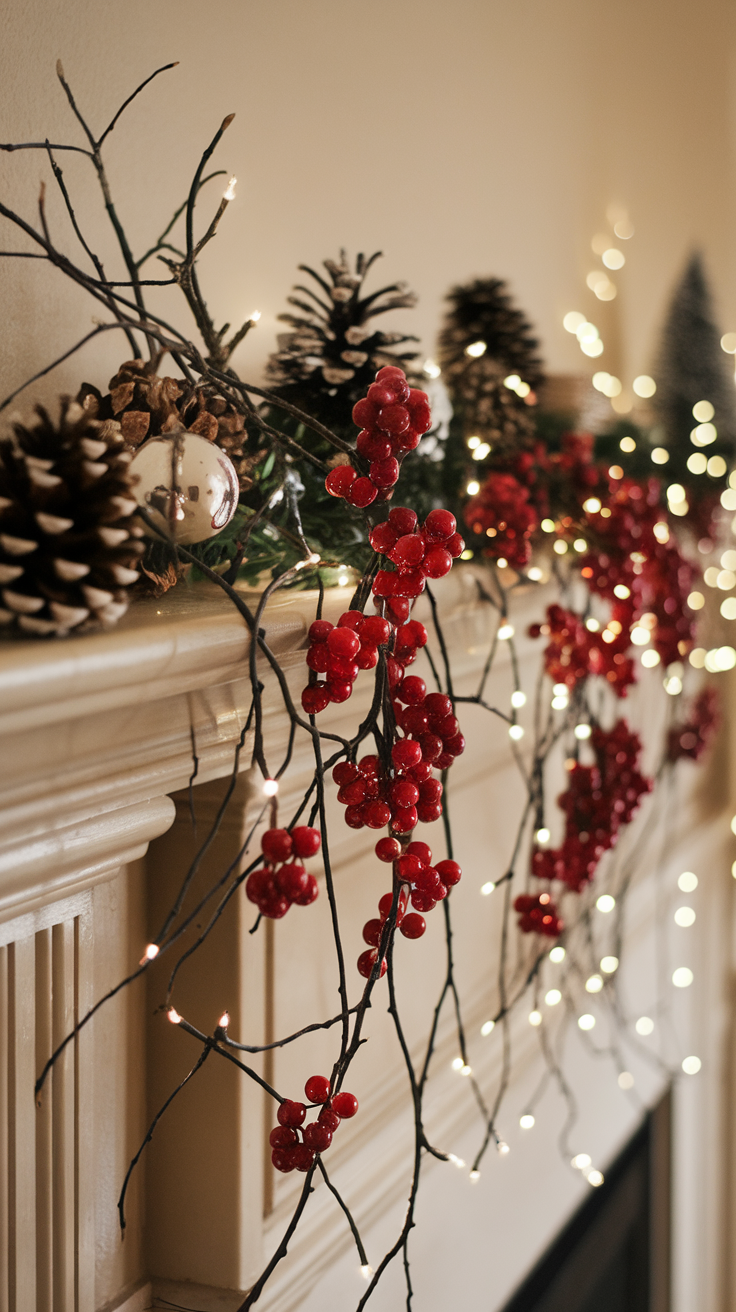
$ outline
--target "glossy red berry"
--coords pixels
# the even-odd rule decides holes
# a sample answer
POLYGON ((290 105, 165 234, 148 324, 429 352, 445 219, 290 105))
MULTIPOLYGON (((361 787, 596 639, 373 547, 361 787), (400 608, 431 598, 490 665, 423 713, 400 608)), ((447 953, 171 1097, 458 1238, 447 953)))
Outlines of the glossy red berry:
POLYGON ((356 479, 351 485, 347 494, 347 498, 351 504, 359 508, 363 508, 369 505, 375 500, 378 490, 368 477, 363 476, 356 479))
POLYGON ((308 1172, 314 1163, 315 1155, 314 1151, 305 1144, 301 1144, 292 1150, 294 1166, 299 1171, 304 1173, 308 1172))
POLYGON ((369 471, 371 481, 377 488, 392 488, 399 478, 399 465, 395 457, 389 456, 388 458, 372 462, 369 471))
POLYGON ((400 700, 411 705, 416 705, 424 701, 426 693, 426 685, 423 679, 417 676, 407 676, 402 681, 397 690, 397 695, 400 700))
POLYGON ((417 816, 419 821, 424 824, 432 823, 439 819, 443 811, 442 803, 425 803, 420 800, 417 806, 417 816))
POLYGON ((395 811, 392 817, 391 826, 398 833, 407 833, 411 832, 418 822, 418 816, 416 807, 412 805, 395 811))
POLYGON ((420 744, 408 739, 402 739, 392 746, 392 759, 398 770, 408 770, 422 759, 423 752, 420 744))
POLYGON ((307 873, 303 865, 296 863, 289 863, 280 867, 274 876, 276 886, 281 894, 288 898, 290 902, 294 901, 306 890, 308 879, 307 873))
POLYGON ((398 597, 389 599, 386 605, 386 614, 391 621, 396 624, 403 624, 408 618, 410 610, 410 605, 407 599, 398 597))
POLYGON ((458 883, 462 875, 462 870, 458 863, 452 860, 446 859, 438 863, 436 869, 442 881, 446 886, 451 887, 458 883))
POLYGON ((303 1103, 286 1099, 279 1106, 277 1113, 277 1119, 282 1126, 293 1128, 301 1126, 306 1116, 306 1108, 303 1103))
POLYGON ((304 1127, 303 1134, 304 1142, 308 1147, 316 1152, 323 1152, 329 1147, 332 1141, 332 1131, 323 1123, 316 1121, 304 1127))
POLYGON ((392 862, 401 854, 401 845, 397 839, 389 837, 385 837, 378 840, 375 849, 376 854, 381 861, 388 863, 392 862))
POLYGON ((343 498, 347 497, 350 490, 356 479, 355 470, 349 465, 340 465, 330 471, 326 478, 325 483, 326 490, 334 497, 343 498))
POLYGON ((305 1095, 310 1103, 315 1103, 322 1104, 328 1101, 330 1094, 330 1081, 326 1076, 316 1075, 309 1078, 305 1084, 305 1095))
MULTIPOLYGON (((432 764, 427 761, 421 761, 408 772, 410 777, 419 785, 432 777, 432 764)), ((417 708, 412 708, 412 713, 415 713, 417 708)))
POLYGON ((427 913, 434 909, 437 900, 430 895, 415 889, 411 895, 411 901, 412 905, 417 911, 427 913))
POLYGON ((356 448, 363 457, 370 461, 385 459, 391 455, 391 442, 384 434, 368 430, 361 430, 356 440, 356 448))
POLYGON ((283 1173, 287 1173, 295 1169, 294 1153, 297 1146, 284 1148, 278 1146, 272 1150, 271 1159, 274 1168, 283 1173))
POLYGON ((443 541, 451 537, 456 531, 456 520, 454 515, 446 509, 434 509, 428 515, 424 524, 424 530, 429 537, 439 541, 443 541))
POLYGON ((443 546, 431 546, 425 556, 421 568, 429 578, 436 579, 443 577, 451 570, 453 558, 443 546))
POLYGON ((245 889, 247 898, 253 903, 257 905, 263 900, 275 896, 276 892, 271 870, 256 870, 249 875, 246 881, 245 889))
POLYGON ((453 757, 459 756, 464 752, 466 744, 464 737, 461 733, 458 733, 451 738, 445 741, 444 745, 445 751, 449 753, 453 757))
POLYGON ((311 643, 325 643, 334 626, 329 621, 323 620, 316 620, 311 623, 308 633, 308 636, 311 643))
POLYGON ((416 880, 415 887, 421 892, 436 897, 437 895, 435 891, 441 881, 437 871, 433 866, 424 866, 416 880))
POLYGON ((371 405, 378 408, 393 404, 396 398, 396 394, 390 385, 390 381, 387 377, 385 382, 378 380, 369 386, 367 396, 367 398, 371 405))
MULTIPOLYGON (((365 978, 369 978, 371 974, 377 958, 377 953, 375 949, 368 949, 360 955, 357 962, 357 968, 360 974, 365 978)), ((385 957, 381 962, 379 978, 385 974, 387 967, 385 957)))
POLYGON ((403 433, 410 425, 410 417, 407 408, 400 404, 382 405, 377 417, 377 425, 382 431, 393 435, 403 433))
POLYGON ((422 735, 419 741, 421 752, 423 759, 434 762, 441 753, 443 746, 442 740, 436 735, 431 733, 427 733, 422 735))
POLYGON ((401 536, 414 533, 417 526, 418 520, 416 513, 411 509, 403 507, 395 507, 390 512, 388 522, 398 535, 401 536))
POLYGON ((369 540, 373 550, 381 554, 386 554, 391 551, 397 540, 397 535, 396 531, 388 521, 377 525, 373 528, 369 536, 369 540))
POLYGON ((355 658, 355 662, 359 670, 366 670, 375 668, 378 662, 378 648, 370 645, 363 641, 360 649, 355 658))
MULTIPOLYGON (((415 706, 408 706, 402 710, 400 718, 400 726, 407 734, 417 737, 428 731, 429 720, 422 704, 415 706)), ((413 770, 420 767, 412 767, 413 770)))
MULTIPOLYGON (((331 654, 328 649, 327 656, 327 667, 326 671, 328 683, 345 682, 352 684, 358 676, 358 667, 354 660, 331 654)), ((341 632, 350 632, 345 630, 341 632)))
POLYGON ((260 913, 270 919, 280 919, 287 913, 291 904, 289 899, 283 895, 277 893, 276 895, 260 899, 257 905, 260 913))
POLYGON ((400 931, 407 939, 418 939, 425 933, 426 927, 426 922, 422 916, 414 912, 407 914, 400 927, 400 931))
POLYGON ((360 428, 372 427, 377 413, 377 407, 367 398, 363 398, 357 402, 352 411, 352 418, 354 423, 360 428))
POLYGON ((363 621, 364 617, 361 611, 355 610, 350 610, 342 613, 337 624, 337 628, 349 628, 356 632, 363 621))
POLYGON ((421 841, 414 841, 408 845, 407 853, 418 858, 422 865, 431 865, 432 861, 432 853, 430 847, 425 843, 421 841))
MULTIPOLYGON (((389 892, 380 897, 378 905, 380 915, 383 921, 389 916, 393 903, 393 894, 389 892)), ((400 924, 403 918, 406 907, 407 899, 403 889, 399 896, 397 907, 397 914, 396 923, 400 924)))
POLYGON ((363 777, 372 776, 377 776, 381 767, 380 758, 374 753, 369 753, 360 758, 357 764, 360 772, 363 777))
POLYGON ((389 794, 391 805, 400 808, 412 807, 418 802, 420 795, 419 788, 408 778, 399 778, 390 785, 389 794))
POLYGON ((436 803, 441 800, 443 793, 443 786, 441 781, 436 779, 429 779, 419 787, 419 793, 422 803, 427 804, 436 803))
POLYGON ((314 715, 318 714, 325 709, 330 702, 330 695, 326 684, 315 683, 306 687, 301 694, 301 702, 304 712, 308 715, 314 715))
POLYGON ((296 905, 303 906, 309 905, 318 897, 318 887, 316 879, 314 875, 308 873, 307 878, 306 885, 303 889, 293 900, 296 905))
POLYGON ((295 855, 303 859, 307 859, 313 856, 319 851, 321 844, 321 836, 319 830, 306 826, 298 826, 290 831, 291 835, 293 851, 295 855))
POLYGON ((391 560, 401 568, 414 568, 419 565, 425 554, 426 545, 420 536, 416 534, 408 534, 399 539, 389 553, 391 560))
POLYGON ((445 694, 433 692, 427 695, 425 702, 425 707, 431 719, 439 721, 445 718, 453 712, 452 700, 445 694))
POLYGON ((456 532, 449 538, 445 541, 444 546, 454 560, 459 557, 465 549, 465 543, 460 534, 456 532))
POLYGON ((426 584, 424 562, 420 568, 398 572, 395 576, 393 595, 400 597, 414 598, 420 595, 426 584))
POLYGON ((338 1092, 332 1100, 332 1106, 337 1114, 342 1120, 352 1118, 357 1113, 359 1105, 356 1097, 348 1092, 338 1092))
POLYGON ((355 829, 359 829, 363 828, 365 823, 363 817, 363 809, 362 805, 348 805, 344 815, 344 819, 347 826, 355 829))
POLYGON ((350 661, 360 649, 360 639, 350 626, 333 628, 327 637, 326 643, 331 655, 350 661))
POLYGON ((420 859, 415 855, 408 852, 398 858, 395 865, 395 869, 396 877, 403 882, 412 883, 418 878, 424 867, 420 859))
POLYGON ((380 940, 382 928, 382 921, 379 919, 371 919, 365 923, 362 933, 364 941, 371 947, 378 947, 380 940))
POLYGON ((391 627, 388 621, 382 617, 376 616, 363 617, 358 632, 361 642, 376 647, 386 643, 390 637, 391 627))
POLYGON ((269 829, 262 835, 261 844, 262 851, 268 860, 273 863, 286 861, 292 854, 292 837, 286 829, 269 829))
POLYGON ((313 645, 308 650, 306 656, 306 663, 308 668, 319 674, 323 674, 327 672, 329 661, 329 653, 326 643, 319 642, 313 645))
POLYGON ((352 682, 339 680, 335 681, 329 679, 325 686, 328 691, 330 702, 339 704, 344 702, 349 699, 352 694, 352 682))
POLYGON ((373 829, 380 829, 387 825, 391 819, 391 807, 386 803, 379 800, 366 802, 362 808, 362 814, 364 822, 367 826, 373 829))
POLYGON ((270 1132, 269 1139, 270 1146, 274 1148, 278 1147, 287 1148, 299 1142, 296 1130, 283 1126, 277 1126, 270 1132))
POLYGON ((318 1122, 323 1125, 333 1134, 339 1128, 340 1122, 340 1118, 330 1106, 323 1106, 318 1115, 318 1122))

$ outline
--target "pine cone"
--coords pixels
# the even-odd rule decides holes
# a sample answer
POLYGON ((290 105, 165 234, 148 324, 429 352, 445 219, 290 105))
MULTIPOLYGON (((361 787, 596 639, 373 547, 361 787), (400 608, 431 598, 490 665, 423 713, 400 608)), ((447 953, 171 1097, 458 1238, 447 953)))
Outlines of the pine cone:
POLYGON ((84 383, 77 398, 89 416, 99 419, 112 419, 119 423, 123 438, 135 450, 146 438, 159 436, 183 426, 188 430, 216 443, 231 459, 238 473, 241 488, 246 491, 253 483, 249 475, 253 460, 246 453, 244 445, 248 440, 243 418, 228 399, 211 386, 203 384, 191 386, 182 380, 151 374, 142 360, 136 359, 123 364, 109 383, 109 393, 104 395, 92 385, 84 383))
POLYGON ((38 422, 31 426, 14 425, 14 437, 0 441, 0 624, 17 626, 27 633, 64 636, 73 630, 114 625, 128 608, 128 587, 139 579, 136 565, 143 550, 141 529, 132 518, 137 505, 131 493, 132 479, 128 468, 131 458, 117 423, 90 420, 76 402, 63 398, 58 426, 41 406, 37 407, 38 422))

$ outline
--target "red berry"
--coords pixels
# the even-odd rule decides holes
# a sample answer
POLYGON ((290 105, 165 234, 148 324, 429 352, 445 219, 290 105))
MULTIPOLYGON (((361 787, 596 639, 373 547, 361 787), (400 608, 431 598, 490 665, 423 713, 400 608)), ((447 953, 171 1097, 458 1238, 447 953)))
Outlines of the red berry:
POLYGON ((433 778, 428 780, 420 786, 419 793, 422 803, 427 804, 436 803, 440 801, 443 794, 443 786, 441 781, 433 778))
POLYGON ((377 418, 377 425, 382 431, 392 435, 403 433, 410 425, 410 418, 408 410, 403 405, 394 403, 381 406, 377 418))
POLYGON ((397 540, 397 534, 389 521, 376 525, 372 530, 369 536, 370 543, 374 551, 383 554, 387 554, 394 546, 397 540))
POLYGON ((391 598, 386 605, 386 615, 394 624, 403 624, 408 618, 410 610, 410 605, 408 600, 404 598, 391 598))
POLYGON ((412 805, 405 808, 402 808, 393 813, 391 824, 392 828, 398 833, 408 833, 415 827, 418 821, 418 815, 415 807, 412 805))
POLYGON ((388 522, 395 531, 398 536, 403 536, 409 534, 413 534, 416 529, 418 521, 418 517, 414 511, 408 508, 402 507, 395 507, 390 512, 388 522))
POLYGON ((366 802, 362 809, 362 813, 365 825, 373 829, 380 829, 387 825, 391 819, 392 812, 388 804, 379 800, 366 802))
POLYGON ((391 444, 388 438, 382 434, 367 430, 361 430, 356 440, 356 448, 361 455, 370 461, 385 459, 391 455, 391 444))
POLYGON ((369 645, 363 641, 360 651, 356 655, 355 662, 359 670, 366 670, 374 668, 378 662, 378 651, 377 647, 369 645))
POLYGON ((317 1121, 305 1126, 303 1132, 304 1143, 311 1149, 317 1152, 323 1152, 330 1146, 332 1139, 332 1131, 323 1123, 317 1121))
POLYGON ((446 751, 453 757, 459 756, 464 752, 466 743, 464 737, 461 733, 458 733, 451 738, 445 741, 444 746, 446 751))
POLYGON ((400 927, 400 932, 409 939, 418 939, 425 933, 426 927, 426 922, 422 916, 412 911, 405 917, 400 927))
POLYGON ((448 896, 448 887, 441 881, 439 881, 433 894, 434 898, 438 901, 443 900, 448 896))
POLYGON ((462 870, 458 863, 452 860, 446 859, 438 863, 436 869, 442 881, 446 886, 451 887, 458 883, 462 874, 462 870))
POLYGON ((364 924, 363 931, 363 939, 370 947, 378 947, 380 940, 382 928, 382 921, 379 919, 371 919, 364 924))
POLYGON ((258 908, 262 915, 271 919, 280 919, 287 913, 291 904, 289 899, 283 895, 277 895, 273 897, 261 899, 258 903, 258 908))
POLYGON ((356 479, 354 483, 350 486, 347 498, 352 505, 359 508, 364 508, 371 504, 376 498, 378 490, 368 477, 363 476, 356 479))
POLYGON ((350 610, 343 613, 339 618, 337 627, 342 628, 348 628, 357 631, 364 618, 362 612, 355 610, 350 610))
POLYGON ((379 758, 376 754, 370 753, 360 758, 358 762, 358 768, 362 776, 377 776, 380 770, 380 762, 379 758))
POLYGON ((316 879, 313 874, 308 874, 306 886, 293 900, 296 905, 303 906, 311 904, 318 897, 318 887, 316 879))
POLYGON ((314 1162, 315 1154, 306 1144, 301 1144, 292 1150, 294 1166, 299 1171, 305 1173, 310 1170, 314 1162))
POLYGON ((435 509, 428 514, 423 527, 428 537, 439 541, 443 541, 451 537, 456 531, 456 520, 454 515, 446 509, 435 509))
POLYGON ((333 768, 332 775, 333 780, 340 786, 346 785, 358 779, 359 773, 358 767, 352 762, 340 762, 333 768))
POLYGON ((351 627, 337 627, 332 629, 327 638, 327 647, 332 655, 349 660, 353 658, 360 648, 360 639, 351 627))
POLYGON ((371 463, 369 472, 371 481, 377 488, 388 488, 394 486, 399 476, 399 465, 395 457, 389 456, 388 458, 371 463))
POLYGON ((315 683, 317 684, 308 685, 301 694, 301 701, 302 707, 306 714, 311 715, 318 714, 326 708, 330 701, 330 696, 326 684, 315 683))
POLYGON ((303 859, 307 859, 313 856, 319 851, 321 843, 321 835, 317 829, 306 826, 300 826, 291 830, 292 845, 294 854, 303 859))
POLYGON ((434 909, 437 900, 430 895, 424 893, 419 890, 414 890, 411 895, 411 902, 413 907, 418 911, 427 913, 434 909))
POLYGON ((418 704, 424 701, 426 693, 426 685, 423 679, 417 676, 409 676, 403 679, 397 690, 397 695, 401 701, 414 705, 418 704))
POLYGON ((329 494, 338 498, 343 498, 347 497, 356 479, 356 471, 349 465, 340 465, 330 471, 325 480, 325 487, 329 494))
POLYGON ((419 389, 411 388, 409 396, 406 403, 408 408, 413 415, 414 409, 425 407, 429 405, 429 399, 427 393, 419 389))
POLYGON ((285 1148, 298 1143, 298 1136, 295 1130, 284 1126, 277 1126, 270 1132, 269 1139, 270 1146, 274 1148, 278 1147, 285 1148))
POLYGON ((432 762, 436 761, 440 754, 443 746, 442 741, 437 735, 431 733, 423 734, 420 740, 421 754, 424 759, 432 762))
POLYGON ((424 868, 424 866, 420 859, 415 855, 407 852, 396 860, 395 867, 396 878, 404 882, 414 883, 419 876, 424 868))
POLYGON ((291 901, 295 901, 297 897, 303 893, 307 886, 307 873, 304 867, 297 863, 290 863, 282 866, 275 875, 275 882, 279 892, 291 901))
MULTIPOLYGON (((365 978, 369 978, 377 959, 377 953, 375 949, 368 949, 360 955, 357 962, 357 967, 360 974, 365 978)), ((381 961, 379 976, 380 978, 385 974, 387 967, 386 958, 381 961)))
POLYGON ((423 734, 428 730, 429 721, 425 711, 423 705, 418 706, 408 706, 402 712, 400 724, 405 733, 416 736, 423 734))
POLYGON ((394 576, 395 581, 393 591, 393 595, 412 598, 418 597, 425 587, 424 565, 420 568, 400 572, 394 576))
POLYGON ((424 866, 416 881, 416 888, 421 892, 436 898, 438 895, 436 891, 441 881, 436 869, 430 866, 424 866))
POLYGON ((373 582, 372 589, 374 596, 385 598, 392 596, 397 575, 391 572, 384 570, 379 570, 377 573, 373 582))
POLYGON ((460 732, 458 720, 454 715, 449 715, 440 720, 435 719, 432 727, 434 732, 445 742, 455 737, 460 732))
POLYGON ((342 1120, 351 1118, 357 1113, 359 1104, 357 1098, 353 1095, 347 1092, 339 1092, 334 1097, 332 1101, 332 1105, 336 1113, 342 1120))
POLYGON ((318 1115, 318 1122, 323 1125, 333 1134, 340 1125, 340 1117, 334 1112, 330 1106, 323 1106, 318 1115))
POLYGON ((420 744, 408 739, 402 739, 392 746, 392 759, 398 770, 407 770, 418 763, 422 758, 423 753, 420 744))
POLYGON ((364 828, 363 809, 362 805, 349 805, 346 809, 344 817, 347 826, 356 829, 364 828))
POLYGON ((282 1126, 295 1128, 302 1125, 306 1115, 306 1108, 303 1103, 286 1099, 279 1106, 277 1113, 277 1119, 282 1126))
POLYGON ((422 569, 427 577, 434 579, 441 578, 451 570, 453 557, 443 546, 432 546, 427 552, 422 563, 422 569))
POLYGON ((387 620, 378 616, 362 617, 358 632, 361 642, 375 647, 385 644, 390 637, 391 627, 387 620))
POLYGON ((425 702, 425 709, 432 720, 440 720, 451 714, 453 710, 452 701, 447 695, 434 692, 427 695, 425 702))
MULTIPOLYGON (((432 764, 427 761, 421 761, 419 764, 411 768, 409 775, 416 783, 420 784, 432 777, 432 764)), ((411 708, 411 714, 417 714, 417 708, 411 708)), ((404 713, 406 718, 407 712, 404 713)))
POLYGON ((407 847, 407 852, 413 856, 416 856, 423 866, 430 866, 432 862, 432 853, 430 848, 426 843, 419 841, 414 841, 407 847))
POLYGON ((352 681, 335 681, 329 680, 325 686, 328 692, 330 701, 334 703, 342 703, 349 699, 352 693, 352 681))
POLYGON ((456 532, 449 537, 444 544, 446 549, 454 559, 458 558, 465 549, 465 543, 460 534, 456 532))
POLYGON ((392 442, 395 450, 407 451, 415 449, 419 444, 421 437, 421 433, 410 426, 402 433, 392 438, 392 442))
POLYGON ((379 408, 393 404, 396 399, 396 395, 387 378, 385 382, 377 381, 370 385, 368 391, 367 398, 372 405, 379 408))
POLYGON ((330 1094, 330 1081, 326 1077, 317 1075, 309 1078, 305 1085, 305 1094, 309 1102, 322 1104, 328 1101, 330 1094))
POLYGON ((450 767, 454 762, 454 756, 445 750, 433 762, 434 768, 441 770, 444 770, 450 767))
POLYGON ((329 621, 323 620, 316 620, 311 623, 308 633, 308 636, 311 643, 325 643, 334 626, 329 621))
POLYGON ((352 414, 353 422, 360 428, 368 428, 373 425, 377 412, 377 407, 372 404, 367 398, 361 398, 353 408, 352 414))
POLYGON ((278 1147, 273 1149, 271 1156, 273 1167, 283 1173, 287 1173, 295 1169, 294 1148, 282 1148, 278 1147))
POLYGON ((288 860, 292 852, 292 837, 286 829, 270 829, 262 835, 261 844, 263 853, 270 862, 280 862, 288 860))
POLYGON ((387 660, 386 665, 389 687, 393 689, 399 684, 404 676, 404 671, 402 666, 396 659, 389 657, 387 660))
POLYGON ((275 896, 276 892, 271 873, 267 870, 256 870, 247 877, 245 888, 247 898, 253 903, 257 905, 263 900, 275 896))
MULTIPOLYGON (((384 920, 389 916, 393 903, 393 894, 389 892, 383 895, 379 901, 378 907, 381 918, 384 920)), ((400 924, 403 918, 406 906, 406 894, 402 891, 399 896, 396 923, 400 924)))
POLYGON ((442 814, 443 808, 441 802, 433 803, 427 803, 420 801, 417 807, 417 812, 418 820, 424 824, 433 822, 439 819, 442 814))
POLYGON ((407 534, 399 539, 389 553, 391 560, 401 568, 413 568, 419 565, 425 554, 426 545, 420 536, 416 534, 407 534))
POLYGON ((389 837, 383 837, 376 842, 375 852, 381 862, 391 863, 400 855, 401 847, 397 839, 389 837))
POLYGON ((307 650, 306 659, 307 666, 316 673, 323 674, 327 672, 329 653, 326 643, 321 642, 313 645, 307 650))
POLYGON ((414 782, 406 778, 398 778, 390 787, 389 796, 392 806, 400 809, 414 806, 419 799, 420 795, 419 789, 414 782))
POLYGON ((328 652, 327 673, 327 683, 353 683, 357 677, 359 668, 355 661, 334 655, 328 652))

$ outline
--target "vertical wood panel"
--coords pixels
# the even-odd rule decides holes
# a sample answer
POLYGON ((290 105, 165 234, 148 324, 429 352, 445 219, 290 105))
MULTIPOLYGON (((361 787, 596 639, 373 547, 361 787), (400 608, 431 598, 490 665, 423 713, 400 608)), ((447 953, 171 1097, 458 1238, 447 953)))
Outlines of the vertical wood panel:
POLYGON ((10 1178, 12 1194, 10 1214, 10 1312, 36 1312, 36 1230, 34 1062, 35 1050, 34 1022, 35 998, 35 939, 30 937, 10 945, 10 1054, 11 1074, 9 1083, 10 1117, 10 1178))
MULTIPOLYGON (((76 1154, 75 1095, 75 1043, 68 1045, 54 1068, 53 1127, 53 1312, 71 1312, 75 1307, 75 1225, 76 1210, 75 1167, 76 1154)), ((53 941, 52 969, 53 983, 52 1048, 56 1047, 74 1026, 75 960, 75 920, 55 924, 52 931, 53 941)))
MULTIPOLYGON (((94 1312, 95 1258, 94 1167, 92 1148, 94 1070, 93 1021, 80 1032, 74 1047, 75 1077, 75 1188, 77 1204, 75 1211, 76 1286, 74 1312, 94 1312)), ((93 1003, 94 969, 92 925, 92 914, 90 910, 74 921, 75 949, 74 996, 75 1024, 93 1003)))
POLYGON ((8 1054, 9 1032, 8 993, 7 971, 8 967, 8 948, 0 945, 0 1312, 9 1312, 9 1255, 8 1238, 9 1184, 8 1141, 9 1112, 8 1101, 8 1054))
MULTIPOLYGON (((52 1178, 53 1174, 53 1117, 56 1094, 56 1073, 52 1071, 38 1100, 35 1116, 36 1160, 35 1165, 36 1187, 36 1296, 38 1312, 52 1312, 53 1255, 52 1250, 53 1204, 52 1178)), ((52 1049, 52 979, 51 946, 52 929, 39 930, 35 936, 35 1071, 41 1070, 52 1049)))

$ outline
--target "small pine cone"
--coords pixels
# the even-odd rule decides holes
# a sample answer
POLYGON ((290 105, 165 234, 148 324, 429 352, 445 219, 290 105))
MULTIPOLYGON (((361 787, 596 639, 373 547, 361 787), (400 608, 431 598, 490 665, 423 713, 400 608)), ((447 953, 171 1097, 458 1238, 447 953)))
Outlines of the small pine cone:
POLYGON ((136 507, 129 468, 131 457, 116 422, 91 420, 77 403, 62 397, 60 420, 56 425, 42 407, 37 407, 38 421, 30 427, 14 424, 14 437, 0 441, 0 625, 15 625, 26 633, 65 636, 72 630, 113 626, 128 609, 128 588, 139 579, 137 565, 142 552, 142 529, 133 520, 136 507))

